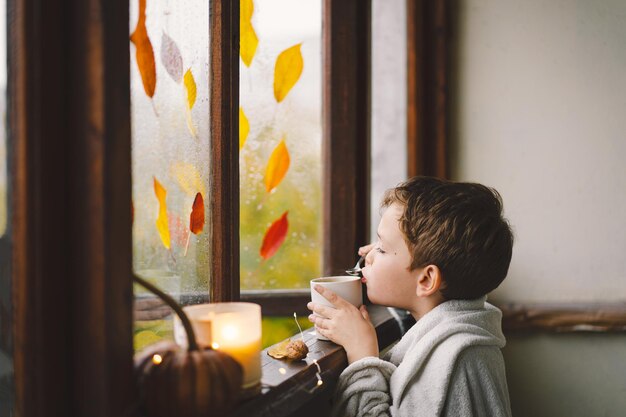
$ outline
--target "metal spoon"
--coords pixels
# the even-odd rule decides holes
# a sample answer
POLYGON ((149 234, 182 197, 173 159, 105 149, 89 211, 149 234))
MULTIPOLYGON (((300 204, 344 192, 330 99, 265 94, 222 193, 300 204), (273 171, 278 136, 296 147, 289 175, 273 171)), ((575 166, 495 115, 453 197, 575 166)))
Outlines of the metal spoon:
POLYGON ((354 276, 359 276, 361 272, 362 268, 361 269, 360 263, 364 260, 365 256, 360 256, 360 257, 356 264, 354 268, 346 270, 345 272, 349 275, 354 276))

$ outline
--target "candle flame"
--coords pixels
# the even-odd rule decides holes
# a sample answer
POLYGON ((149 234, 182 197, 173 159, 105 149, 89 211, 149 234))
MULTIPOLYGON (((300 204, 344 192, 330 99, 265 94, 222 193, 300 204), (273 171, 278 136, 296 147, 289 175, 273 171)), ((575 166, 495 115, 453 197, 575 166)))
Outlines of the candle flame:
POLYGON ((153 363, 156 365, 158 365, 162 363, 162 356, 158 354, 154 354, 152 358, 153 363))
POLYGON ((218 350, 220 347, 220 345, 216 342, 215 342, 211 344, 211 346, 214 350, 218 350))
POLYGON ((222 329, 222 335, 224 339, 229 340, 235 340, 239 336, 239 332, 237 327, 232 325, 225 325, 222 329))

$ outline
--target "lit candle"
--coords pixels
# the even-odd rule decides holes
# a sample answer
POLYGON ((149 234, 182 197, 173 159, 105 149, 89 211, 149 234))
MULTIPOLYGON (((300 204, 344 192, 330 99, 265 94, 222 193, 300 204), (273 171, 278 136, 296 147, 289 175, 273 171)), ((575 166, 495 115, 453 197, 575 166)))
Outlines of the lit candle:
MULTIPOLYGON (((183 307, 191 322, 199 345, 222 351, 230 355, 241 364, 244 372, 243 377, 243 388, 248 389, 256 387, 260 384, 261 376, 261 309, 258 304, 238 302, 222 303, 205 304, 183 307)), ((186 348, 187 340, 182 324, 175 316, 174 334, 176 342, 186 348)))

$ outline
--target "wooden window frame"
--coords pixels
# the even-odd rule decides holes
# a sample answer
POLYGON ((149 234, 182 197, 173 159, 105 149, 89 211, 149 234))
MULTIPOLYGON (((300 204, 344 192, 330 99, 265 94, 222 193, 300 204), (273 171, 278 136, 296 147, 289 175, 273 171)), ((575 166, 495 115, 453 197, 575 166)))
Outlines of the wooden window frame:
POLYGON ((121 0, 8 0, 8 111, 11 173, 12 276, 14 309, 15 412, 20 416, 70 415, 79 416, 121 416, 132 410, 137 401, 132 366, 132 263, 130 159, 130 95, 128 37, 129 3, 121 0))

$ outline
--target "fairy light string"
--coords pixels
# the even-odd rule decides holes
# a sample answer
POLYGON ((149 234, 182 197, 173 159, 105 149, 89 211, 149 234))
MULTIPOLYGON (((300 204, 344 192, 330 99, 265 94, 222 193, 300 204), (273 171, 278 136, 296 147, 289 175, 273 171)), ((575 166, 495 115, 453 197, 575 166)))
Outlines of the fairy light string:
MULTIPOLYGON (((321 375, 322 371, 317 359, 313 358, 312 361, 315 366, 316 366, 317 370, 315 376, 317 380, 316 385, 312 389, 308 389, 304 388, 305 391, 312 393, 323 385, 323 380, 321 375)), ((304 343, 304 334, 302 329, 298 321, 296 311, 293 314, 294 319, 299 330, 300 331, 301 339, 304 343)))
POLYGON ((297 315, 295 311, 293 314, 295 322, 299 329, 301 336, 302 341, 304 342, 304 335, 301 327, 297 319, 297 315))

